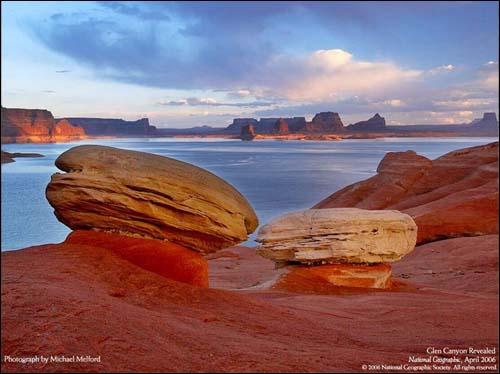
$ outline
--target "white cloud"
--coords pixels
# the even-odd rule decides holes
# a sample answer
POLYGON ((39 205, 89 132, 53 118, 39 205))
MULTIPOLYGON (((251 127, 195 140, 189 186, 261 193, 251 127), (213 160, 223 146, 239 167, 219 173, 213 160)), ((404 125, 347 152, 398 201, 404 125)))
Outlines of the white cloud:
POLYGON ((454 65, 450 64, 445 65, 439 66, 429 70, 428 72, 431 76, 432 75, 449 72, 453 71, 455 69, 454 65))
POLYGON ((393 107, 400 107, 405 105, 407 104, 403 101, 399 99, 391 99, 389 100, 385 100, 383 103, 387 105, 389 105, 393 107))
POLYGON ((289 56, 277 56, 272 61, 271 71, 274 91, 292 101, 318 101, 328 99, 375 94, 379 95, 383 91, 399 86, 420 76, 422 72, 418 70, 404 69, 391 62, 377 62, 356 60, 351 53, 338 49, 318 50, 308 55, 293 59, 289 56))

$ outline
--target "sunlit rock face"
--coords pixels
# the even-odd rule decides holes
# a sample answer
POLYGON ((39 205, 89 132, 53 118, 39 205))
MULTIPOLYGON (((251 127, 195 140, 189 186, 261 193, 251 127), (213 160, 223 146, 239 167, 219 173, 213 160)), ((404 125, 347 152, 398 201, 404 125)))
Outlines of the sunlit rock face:
POLYGON ((51 112, 47 110, 39 109, 29 109, 7 108, 1 108, 1 139, 2 143, 29 143, 66 141, 77 140, 85 138, 85 131, 80 126, 75 126, 64 120, 55 120, 51 112))
POLYGON ((244 197, 231 185, 210 172, 187 163, 156 155, 102 146, 77 146, 61 154, 56 161, 56 166, 66 173, 54 173, 46 190, 46 196, 57 218, 73 230, 95 230, 169 241, 199 252, 208 253, 245 241, 258 225, 258 220, 252 208, 244 197))

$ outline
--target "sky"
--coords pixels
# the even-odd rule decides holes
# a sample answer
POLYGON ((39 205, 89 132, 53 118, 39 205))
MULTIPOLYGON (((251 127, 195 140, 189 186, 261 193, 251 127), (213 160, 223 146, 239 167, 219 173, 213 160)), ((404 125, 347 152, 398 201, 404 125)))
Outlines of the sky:
POLYGON ((147 116, 157 127, 176 128, 206 125, 220 127, 228 125, 236 117, 273 117, 304 116, 309 120, 319 111, 337 111, 346 125, 380 113, 390 125, 467 123, 488 111, 498 112, 499 94, 499 2, 218 2, 85 2, 1 1, 2 74, 1 96, 3 107, 42 108, 52 111, 55 117, 107 117, 133 120, 147 116))

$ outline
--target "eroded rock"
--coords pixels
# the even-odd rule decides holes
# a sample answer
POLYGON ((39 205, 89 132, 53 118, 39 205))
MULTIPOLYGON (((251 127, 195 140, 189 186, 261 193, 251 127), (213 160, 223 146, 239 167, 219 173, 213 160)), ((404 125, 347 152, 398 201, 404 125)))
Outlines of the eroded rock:
POLYGON ((313 209, 289 213, 276 218, 261 228, 256 239, 261 245, 258 250, 259 254, 278 263, 297 263, 310 264, 343 263, 365 264, 395 262, 413 250, 416 242, 417 229, 412 217, 397 211, 371 211, 352 208, 343 209, 313 209))
POLYGON ((59 156, 56 161, 56 166, 67 173, 54 173, 46 190, 46 196, 58 219, 73 230, 96 230, 170 241, 197 251, 208 253, 242 242, 258 225, 258 220, 252 208, 244 197, 231 185, 208 171, 184 162, 152 154, 94 145, 73 147, 59 156))
POLYGON ((208 264, 204 257, 200 254, 176 244, 169 242, 157 240, 137 238, 121 235, 88 230, 86 231, 75 231, 69 234, 64 243, 71 245, 84 245, 88 246, 108 249, 117 254, 122 258, 146 270, 162 276, 169 279, 201 287, 208 287, 208 264))
POLYGON ((386 289, 391 287, 391 266, 387 264, 364 265, 354 264, 329 264, 331 265, 313 266, 295 266, 290 268, 288 273, 280 277, 278 281, 272 287, 276 289, 304 293, 315 293, 323 289, 328 290, 331 286, 355 288, 369 288, 386 289))

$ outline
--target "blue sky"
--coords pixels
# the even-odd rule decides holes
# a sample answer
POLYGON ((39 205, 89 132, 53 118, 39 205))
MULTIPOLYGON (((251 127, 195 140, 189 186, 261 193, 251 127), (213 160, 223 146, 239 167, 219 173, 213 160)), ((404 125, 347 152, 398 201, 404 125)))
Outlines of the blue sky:
POLYGON ((47 108, 56 116, 92 116, 134 119, 146 116, 158 127, 185 127, 201 125, 225 126, 235 117, 288 116, 302 115, 310 118, 318 111, 338 111, 346 124, 370 117, 379 111, 390 124, 445 123, 464 123, 481 116, 484 111, 498 111, 498 2, 173 2, 16 2, 2 1, 2 105, 8 107, 47 108))

